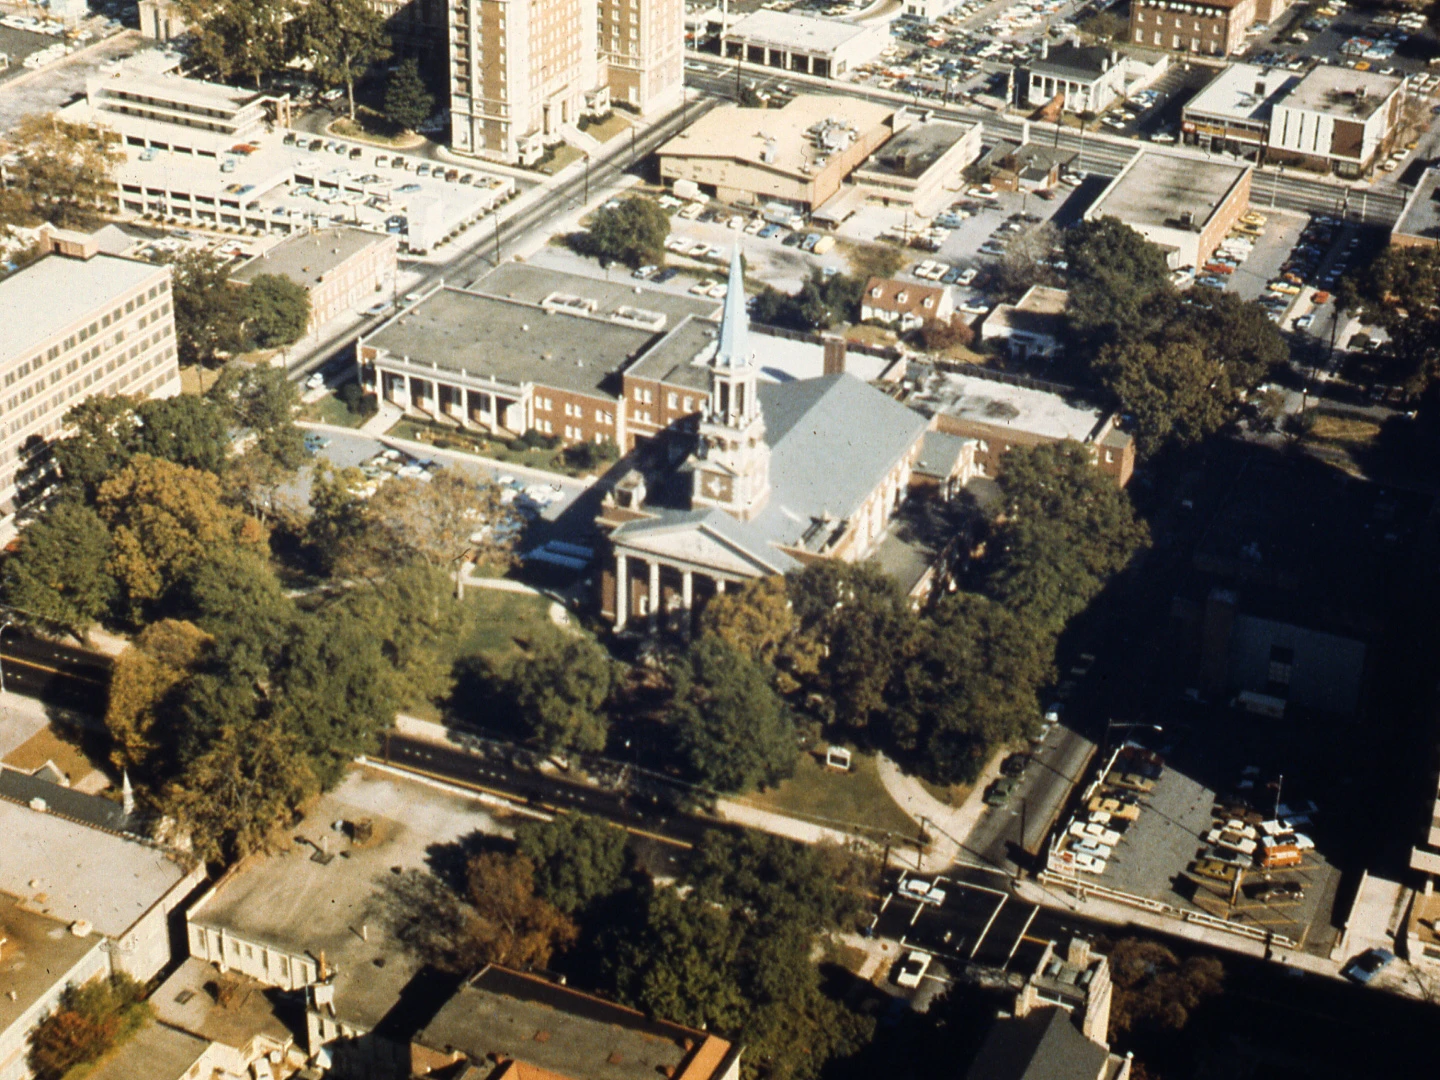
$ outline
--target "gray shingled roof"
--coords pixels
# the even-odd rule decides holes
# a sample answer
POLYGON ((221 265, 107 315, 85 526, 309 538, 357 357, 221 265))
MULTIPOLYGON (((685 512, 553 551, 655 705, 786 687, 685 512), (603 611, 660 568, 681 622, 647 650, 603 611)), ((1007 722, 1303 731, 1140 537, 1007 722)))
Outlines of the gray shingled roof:
POLYGON ((851 375, 841 374, 780 384, 760 383, 759 394, 771 453, 770 474, 771 494, 767 504, 751 525, 773 543, 794 544, 814 520, 827 513, 839 521, 855 513, 887 471, 908 451, 927 426, 927 419, 851 375))
POLYGON ((1077 1029, 1068 1010, 1051 1007, 1035 1010, 1023 1019, 1007 1018, 999 1020, 989 1034, 966 1074, 966 1080, 1098 1080, 1109 1058, 1105 1047, 1088 1039, 1077 1029))

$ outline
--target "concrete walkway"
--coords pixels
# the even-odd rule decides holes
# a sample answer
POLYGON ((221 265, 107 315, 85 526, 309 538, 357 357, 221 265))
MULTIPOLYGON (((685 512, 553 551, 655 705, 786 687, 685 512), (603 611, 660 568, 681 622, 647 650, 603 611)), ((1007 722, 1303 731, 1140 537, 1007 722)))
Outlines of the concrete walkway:
POLYGON ((871 843, 844 831, 806 822, 786 815, 763 810, 728 799, 719 799, 715 805, 716 813, 722 819, 808 844, 831 843, 847 846, 853 843, 871 843))
POLYGON ((1000 765, 1007 751, 1001 749, 992 756, 973 788, 961 806, 953 807, 930 794, 917 778, 905 774, 896 763, 882 754, 877 755, 877 770, 883 786, 894 802, 919 825, 926 828, 933 838, 925 855, 932 869, 943 869, 957 862, 970 862, 964 856, 963 848, 976 824, 985 811, 984 792, 991 782, 998 776, 1000 765))

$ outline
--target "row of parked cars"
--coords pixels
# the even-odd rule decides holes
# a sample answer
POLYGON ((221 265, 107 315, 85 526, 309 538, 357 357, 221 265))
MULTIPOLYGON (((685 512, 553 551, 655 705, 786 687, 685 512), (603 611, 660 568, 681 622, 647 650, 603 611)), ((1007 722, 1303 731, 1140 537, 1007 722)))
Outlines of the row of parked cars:
POLYGON ((1152 791, 1163 774, 1164 758, 1157 753, 1132 743, 1126 745, 1115 755, 1108 770, 1085 805, 1066 826, 1061 842, 1057 847, 1061 863, 1091 874, 1103 874, 1116 848, 1140 814, 1139 798, 1152 791))

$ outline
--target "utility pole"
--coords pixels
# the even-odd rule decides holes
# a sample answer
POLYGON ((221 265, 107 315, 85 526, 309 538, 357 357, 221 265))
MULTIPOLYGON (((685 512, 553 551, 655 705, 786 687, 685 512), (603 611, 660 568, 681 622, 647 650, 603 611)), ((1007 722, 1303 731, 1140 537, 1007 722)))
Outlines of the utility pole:
POLYGON ((591 159, 590 153, 587 151, 584 155, 584 190, 582 206, 588 206, 589 198, 590 163, 591 159))

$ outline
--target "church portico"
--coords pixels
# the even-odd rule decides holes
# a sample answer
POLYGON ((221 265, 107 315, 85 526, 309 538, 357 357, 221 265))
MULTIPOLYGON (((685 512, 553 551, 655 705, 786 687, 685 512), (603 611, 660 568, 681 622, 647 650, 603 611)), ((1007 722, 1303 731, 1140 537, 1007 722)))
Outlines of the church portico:
POLYGON ((602 594, 602 614, 612 621, 616 632, 628 629, 679 634, 687 639, 693 632, 695 619, 711 598, 743 583, 744 578, 723 576, 710 567, 648 553, 617 549, 612 564, 603 571, 602 594))

